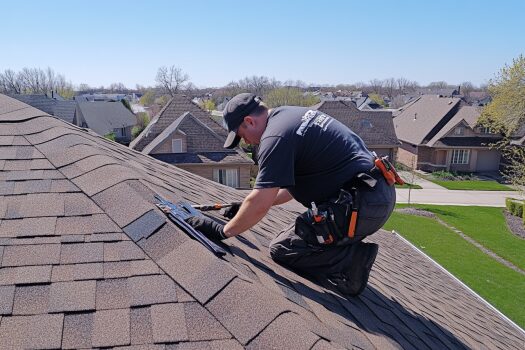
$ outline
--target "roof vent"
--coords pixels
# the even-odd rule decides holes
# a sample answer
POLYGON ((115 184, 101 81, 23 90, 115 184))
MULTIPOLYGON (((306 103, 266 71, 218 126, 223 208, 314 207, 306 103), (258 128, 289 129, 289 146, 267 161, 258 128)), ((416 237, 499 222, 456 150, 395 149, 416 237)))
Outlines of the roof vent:
POLYGON ((414 120, 417 120, 417 113, 414 113, 414 120))

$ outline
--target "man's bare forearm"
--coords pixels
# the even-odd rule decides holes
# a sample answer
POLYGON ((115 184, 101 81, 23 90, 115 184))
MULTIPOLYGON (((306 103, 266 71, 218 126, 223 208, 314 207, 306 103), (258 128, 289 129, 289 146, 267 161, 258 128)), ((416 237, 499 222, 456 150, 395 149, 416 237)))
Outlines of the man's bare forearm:
POLYGON ((281 188, 278 192, 274 202, 273 205, 278 205, 283 204, 289 201, 293 198, 287 189, 281 188))
POLYGON ((224 233, 226 237, 233 237, 249 229, 259 222, 266 214, 275 201, 279 190, 278 188, 270 188, 266 189, 254 189, 244 200, 238 212, 233 219, 226 224, 224 228, 224 233))

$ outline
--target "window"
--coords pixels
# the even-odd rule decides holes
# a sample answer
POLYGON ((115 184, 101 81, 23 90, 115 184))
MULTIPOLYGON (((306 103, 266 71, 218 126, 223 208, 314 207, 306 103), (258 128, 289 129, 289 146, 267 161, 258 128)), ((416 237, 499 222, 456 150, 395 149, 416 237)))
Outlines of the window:
POLYGON ((182 139, 172 139, 172 153, 182 153, 182 139))
POLYGON ((454 149, 452 155, 452 159, 451 163, 454 164, 468 164, 469 162, 469 156, 470 150, 460 149, 454 149))
POLYGON ((114 131, 113 131, 116 137, 125 137, 126 135, 126 128, 115 128, 114 131))
POLYGON ((456 127, 454 130, 454 134, 457 135, 463 135, 463 130, 464 128, 460 126, 461 127, 456 127))
POLYGON ((239 187, 238 173, 238 169, 214 169, 213 172, 213 177, 214 181, 218 182, 225 185, 236 188, 237 187, 239 187))
POLYGON ((485 134, 491 134, 493 133, 490 127, 480 127, 479 129, 480 133, 485 134))

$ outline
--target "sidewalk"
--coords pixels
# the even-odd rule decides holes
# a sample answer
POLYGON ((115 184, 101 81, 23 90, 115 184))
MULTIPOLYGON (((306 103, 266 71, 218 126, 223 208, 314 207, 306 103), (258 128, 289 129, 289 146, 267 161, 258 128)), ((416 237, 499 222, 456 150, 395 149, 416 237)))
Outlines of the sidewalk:
MULTIPOLYGON (((410 195, 410 202, 416 204, 429 204, 452 205, 490 206, 497 207, 505 207, 505 197, 522 198, 517 191, 470 191, 458 190, 436 189, 422 188, 424 189, 412 189, 410 195)), ((407 203, 408 201, 409 189, 396 189, 397 203, 407 203)))

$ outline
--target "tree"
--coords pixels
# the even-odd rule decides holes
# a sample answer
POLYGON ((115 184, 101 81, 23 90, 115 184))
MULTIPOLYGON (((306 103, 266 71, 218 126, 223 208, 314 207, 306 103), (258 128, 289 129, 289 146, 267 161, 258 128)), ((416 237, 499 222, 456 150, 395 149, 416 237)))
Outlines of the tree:
POLYGON ((140 104, 144 106, 151 106, 155 101, 155 92, 151 89, 149 89, 143 94, 139 101, 140 104))
POLYGON ((71 98, 74 94, 72 83, 67 81, 63 75, 57 74, 49 67, 45 70, 38 68, 25 68, 18 72, 8 69, 3 72, 5 73, 0 73, 0 92, 10 94, 46 94, 52 91, 54 91, 66 98, 71 98))
POLYGON ((427 86, 430 88, 439 89, 443 89, 448 87, 448 83, 444 81, 435 81, 437 82, 432 82, 427 86))
POLYGON ((319 98, 310 94, 304 94, 299 88, 282 87, 270 91, 267 95, 264 101, 271 108, 285 105, 304 106, 311 106, 319 102, 319 98))
POLYGON ((469 81, 465 81, 460 84, 460 93, 464 95, 462 96, 468 97, 472 91, 476 90, 475 86, 469 81))
POLYGON ((525 123, 525 57, 521 55, 512 61, 512 65, 505 65, 489 83, 488 90, 493 100, 483 109, 478 124, 491 128, 495 131, 500 133, 504 136, 503 140, 496 144, 495 147, 501 150, 503 156, 510 164, 503 173, 514 185, 525 186, 525 148, 522 146, 515 146, 511 144, 511 136, 516 131, 525 123))
POLYGON ((396 90, 397 84, 395 79, 393 78, 387 78, 389 79, 385 79, 383 83, 387 95, 391 100, 396 90))
POLYGON ((145 112, 140 112, 136 114, 137 120, 137 125, 132 128, 132 137, 135 138, 145 129, 150 122, 150 116, 145 112))
POLYGON ((525 122, 525 56, 521 55, 518 58, 514 59, 512 65, 505 65, 496 76, 495 78, 489 81, 488 90, 492 98, 492 102, 487 105, 482 112, 481 123, 489 125, 497 131, 509 136, 521 125, 525 122))
POLYGON ((202 108, 210 112, 216 109, 216 107, 214 101, 210 99, 206 99, 201 102, 201 108, 202 108))
POLYGON ((173 65, 170 67, 163 66, 158 69, 156 77, 157 86, 166 94, 173 96, 179 91, 184 89, 186 84, 189 80, 189 75, 183 72, 181 68, 176 67, 173 65))
POLYGON ((372 91, 373 92, 379 95, 382 93, 382 89, 384 85, 384 81, 378 79, 374 79, 369 82, 369 85, 372 91))

